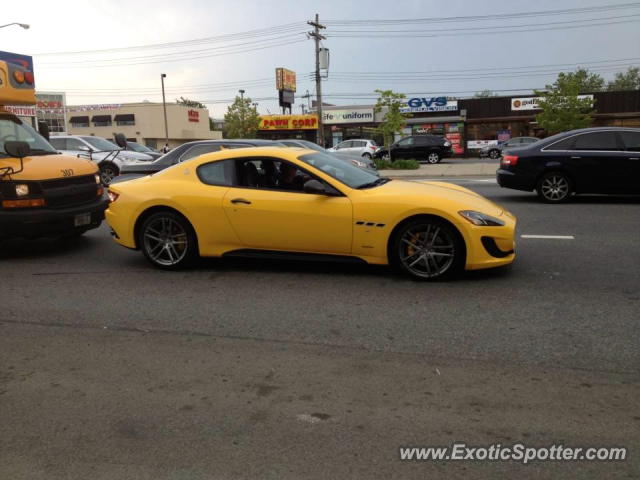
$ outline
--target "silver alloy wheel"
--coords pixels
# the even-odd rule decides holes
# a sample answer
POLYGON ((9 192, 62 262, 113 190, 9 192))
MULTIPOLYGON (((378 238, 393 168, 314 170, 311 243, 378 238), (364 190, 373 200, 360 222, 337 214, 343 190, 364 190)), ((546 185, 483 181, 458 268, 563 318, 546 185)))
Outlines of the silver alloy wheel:
POLYGON ((181 224, 171 218, 165 217, 158 217, 150 223, 146 225, 143 235, 144 248, 152 261, 160 265, 167 266, 175 265, 184 259, 188 248, 188 238, 187 233, 181 224))
POLYGON ((497 159, 500 157, 500 153, 498 150, 494 149, 491 149, 489 153, 489 157, 492 159, 497 159))
POLYGON ((382 156, 382 160, 387 161, 391 160, 390 159, 390 157, 389 153, 384 153, 382 156))
POLYGON ((105 165, 100 167, 100 177, 103 185, 109 185, 113 179, 117 176, 117 172, 115 168, 110 165, 105 165))
POLYGON ((428 163, 433 164, 435 164, 439 162, 440 158, 438 154, 436 153, 430 153, 427 158, 428 163))
POLYGON ((433 278, 444 274, 453 264, 456 252, 454 240, 448 232, 438 225, 426 223, 409 229, 403 234, 399 244, 399 257, 405 268, 418 277, 427 278, 433 278))
POLYGON ((542 182, 540 187, 543 197, 550 201, 560 201, 567 197, 570 192, 570 188, 568 180, 563 175, 555 174, 546 177, 542 182))

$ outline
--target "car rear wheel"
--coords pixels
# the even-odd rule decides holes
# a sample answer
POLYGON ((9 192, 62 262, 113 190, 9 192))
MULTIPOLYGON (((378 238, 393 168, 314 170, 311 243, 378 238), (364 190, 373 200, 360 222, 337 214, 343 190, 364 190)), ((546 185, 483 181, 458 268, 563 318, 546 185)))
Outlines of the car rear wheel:
POLYGON ((365 153, 361 156, 368 159, 371 159, 372 158, 371 154, 367 153, 365 153))
POLYGON ((144 220, 139 235, 139 245, 147 259, 155 266, 166 269, 179 269, 187 266, 197 257, 197 241, 191 225, 180 215, 169 211, 164 211, 153 214, 144 220))
POLYGON ((104 163, 99 166, 101 181, 105 186, 110 184, 113 179, 119 175, 119 169, 115 164, 108 162, 109 163, 104 163))
POLYGON ((500 158, 501 154, 500 150, 496 149, 491 149, 488 154, 491 159, 496 159, 500 158))
POLYGON ((460 272, 464 268, 465 252, 463 241, 453 227, 441 220, 431 217, 425 217, 411 221, 399 229, 391 245, 390 258, 391 263, 402 272, 418 280, 436 280, 449 278, 460 272))
POLYGON ((427 162, 431 164, 435 164, 440 162, 441 159, 439 154, 436 152, 432 152, 428 154, 427 158, 427 162))
POLYGON ((536 188, 538 196, 544 201, 548 203, 561 203, 567 201, 570 197, 573 191, 573 189, 571 181, 567 175, 561 172, 550 172, 543 175, 540 179, 536 188))

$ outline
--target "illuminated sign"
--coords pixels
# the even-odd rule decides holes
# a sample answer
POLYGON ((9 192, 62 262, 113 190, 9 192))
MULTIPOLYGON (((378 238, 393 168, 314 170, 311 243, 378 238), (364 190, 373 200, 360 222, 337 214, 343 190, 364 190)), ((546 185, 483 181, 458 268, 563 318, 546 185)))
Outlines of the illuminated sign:
POLYGON ((197 110, 193 110, 192 109, 188 110, 188 118, 189 122, 199 122, 199 113, 197 110))
MULTIPOLYGON (((528 97, 524 98, 511 98, 511 111, 536 110, 540 110, 539 101, 540 97, 528 97)), ((578 95, 577 97, 580 99, 590 99, 593 104, 594 96, 592 95, 578 95)))
POLYGON ((260 117, 260 130, 289 130, 312 129, 317 129, 318 125, 318 120, 316 115, 265 115, 260 117))
POLYGON ((293 92, 297 91, 296 90, 296 72, 283 68, 276 68, 276 89, 280 91, 285 90, 293 92))
POLYGON ((369 123, 374 121, 374 113, 373 108, 353 108, 355 109, 341 110, 327 110, 323 111, 323 123, 328 124, 361 123, 369 123))
POLYGON ((457 100, 448 100, 447 97, 413 97, 408 100, 406 106, 400 108, 400 112, 405 113, 426 112, 457 111, 458 107, 457 100))

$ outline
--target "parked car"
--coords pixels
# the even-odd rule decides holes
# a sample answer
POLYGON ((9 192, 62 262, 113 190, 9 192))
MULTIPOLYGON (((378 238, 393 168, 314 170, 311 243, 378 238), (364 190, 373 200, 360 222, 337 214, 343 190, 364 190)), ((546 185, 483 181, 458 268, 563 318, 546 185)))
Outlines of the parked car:
POLYGON ((283 146, 282 144, 270 140, 256 139, 230 139, 228 140, 207 140, 188 142, 177 147, 162 156, 156 160, 151 162, 130 164, 123 166, 120 172, 121 177, 118 181, 133 178, 133 176, 143 176, 153 174, 171 166, 185 161, 200 155, 217 151, 223 149, 244 148, 256 146, 283 146))
POLYGON ((150 156, 154 159, 160 158, 163 154, 146 146, 140 144, 136 142, 127 141, 127 146, 126 150, 145 154, 150 156))
POLYGON ((375 141, 368 139, 351 139, 339 143, 335 146, 327 150, 330 152, 337 152, 353 154, 363 157, 371 159, 379 147, 377 145, 375 141))
POLYGON ((640 129, 613 127, 600 127, 574 130, 558 134, 527 146, 504 150, 500 167, 497 171, 497 181, 501 187, 527 191, 536 191, 541 200, 550 203, 559 203, 569 200, 573 194, 588 193, 613 194, 640 194, 640 129))
POLYGON ((531 144, 537 142, 539 139, 535 137, 515 137, 501 144, 495 145, 487 145, 480 149, 479 154, 480 157, 488 157, 493 159, 497 159, 501 157, 503 149, 511 148, 515 148, 531 144))
POLYGON ((339 158, 350 162, 356 166, 378 172, 374 161, 370 158, 365 156, 360 156, 357 154, 346 153, 341 151, 330 151, 310 141, 298 139, 286 139, 278 141, 286 146, 298 147, 310 149, 337 156, 339 158))
POLYGON ((145 163, 151 162, 154 159, 149 155, 132 151, 126 151, 117 145, 103 138, 94 136, 66 135, 50 136, 50 142, 55 149, 65 154, 85 157, 89 158, 98 165, 103 185, 108 185, 120 172, 123 167, 128 164, 145 163))
POLYGON ((188 168, 169 168, 155 175, 116 184, 109 187, 110 204, 106 216, 116 242, 128 248, 139 249, 154 266, 165 269, 183 268, 199 256, 234 256, 346 260, 396 266, 400 271, 418 280, 432 280, 450 277, 460 271, 495 267, 511 263, 515 259, 514 244, 515 217, 496 204, 461 186, 439 182, 400 181, 383 178, 326 153, 283 147, 222 150, 188 160, 188 168))
POLYGON ((390 147, 390 154, 385 147, 378 149, 373 158, 380 158, 392 161, 399 159, 415 159, 421 162, 425 162, 433 164, 438 163, 444 158, 452 157, 453 153, 451 142, 440 136, 432 135, 419 135, 409 136, 393 143, 390 147))

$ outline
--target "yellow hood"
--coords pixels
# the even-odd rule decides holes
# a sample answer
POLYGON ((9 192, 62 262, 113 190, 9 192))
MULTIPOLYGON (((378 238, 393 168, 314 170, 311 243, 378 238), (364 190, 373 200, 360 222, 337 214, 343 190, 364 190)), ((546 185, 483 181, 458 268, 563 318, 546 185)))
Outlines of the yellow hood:
MULTIPOLYGON (((98 172, 97 166, 89 160, 72 156, 56 154, 57 155, 47 155, 27 157, 23 158, 24 168, 20 173, 12 175, 6 175, 0 178, 7 180, 43 180, 59 178, 67 176, 77 176, 93 174, 98 172)), ((20 160, 15 158, 0 158, 0 169, 7 167, 11 167, 17 171, 20 169, 20 160)))

